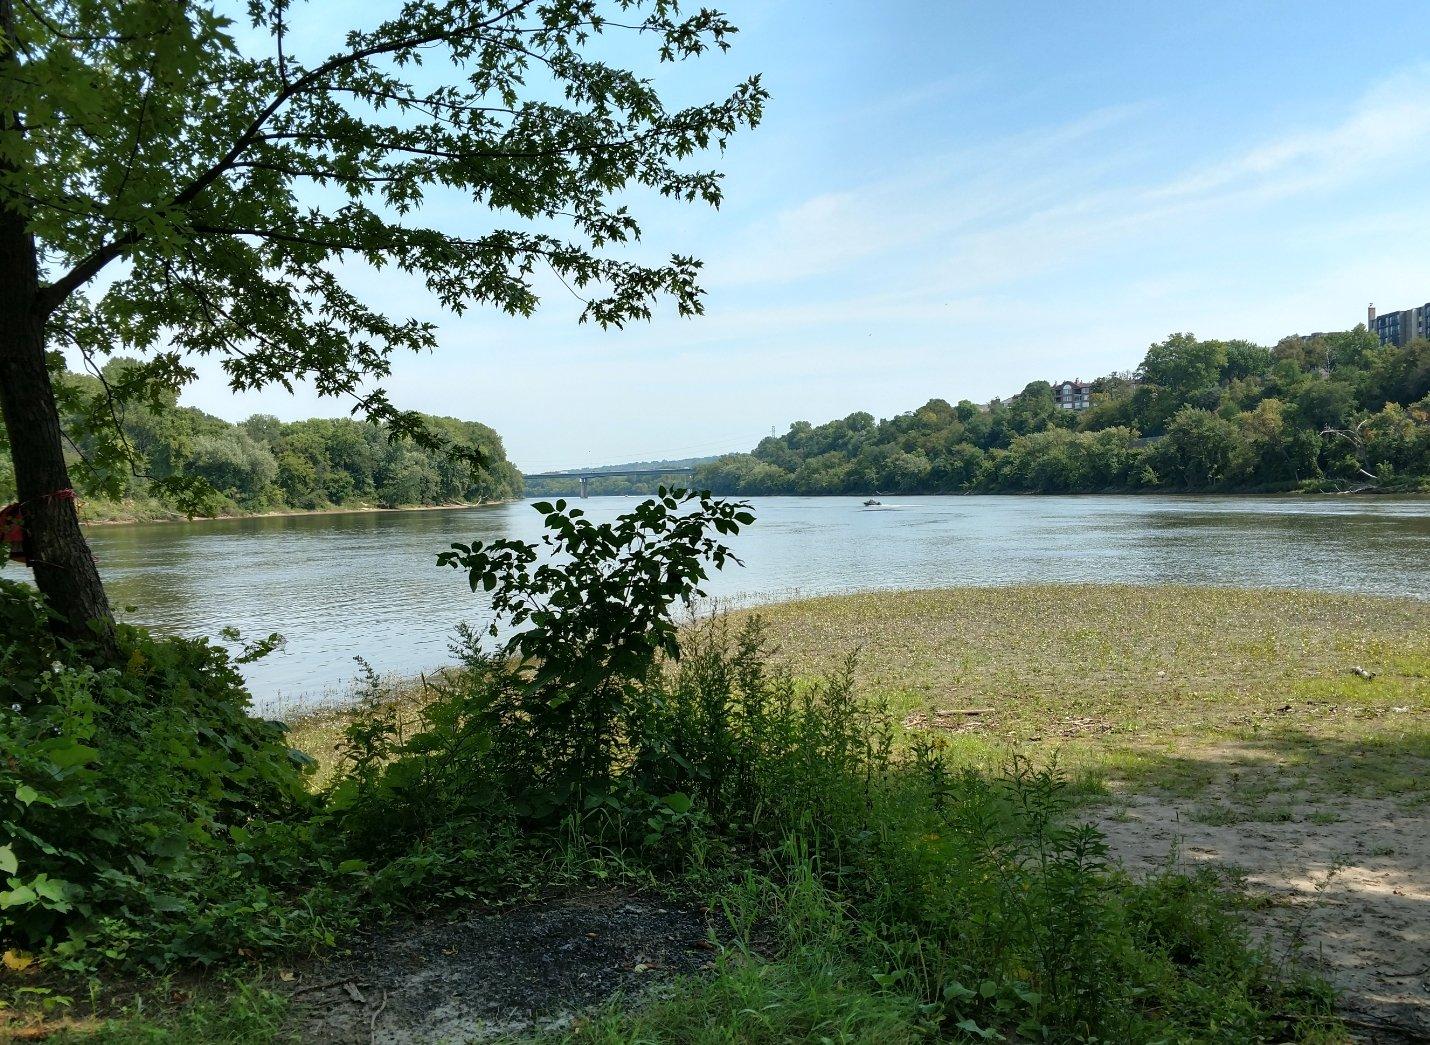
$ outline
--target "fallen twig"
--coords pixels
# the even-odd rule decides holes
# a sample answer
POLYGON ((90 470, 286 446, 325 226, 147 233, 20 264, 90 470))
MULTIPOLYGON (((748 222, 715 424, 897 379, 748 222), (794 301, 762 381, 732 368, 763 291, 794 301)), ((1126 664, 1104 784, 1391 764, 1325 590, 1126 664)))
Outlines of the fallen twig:
POLYGON ((374 1042, 376 1035, 376 1028, 378 1019, 385 1008, 388 1000, 388 992, 384 987, 379 1003, 371 1015, 369 1021, 369 1040, 374 1042))

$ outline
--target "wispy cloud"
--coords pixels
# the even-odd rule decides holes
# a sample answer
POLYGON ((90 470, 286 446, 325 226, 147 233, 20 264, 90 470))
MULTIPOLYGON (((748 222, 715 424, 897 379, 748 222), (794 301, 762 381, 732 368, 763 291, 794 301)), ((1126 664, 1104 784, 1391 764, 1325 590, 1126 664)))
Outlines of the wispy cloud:
POLYGON ((1098 110, 1059 126, 1038 129, 937 157, 877 181, 814 195, 751 228, 711 264, 711 285, 778 287, 841 276, 878 291, 911 278, 933 294, 966 294, 1033 277, 1105 252, 1138 249, 1151 236, 1162 242, 1179 232, 1205 238, 1215 229, 1236 234, 1235 223, 1245 212, 1316 193, 1328 193, 1413 166, 1430 166, 1430 67, 1418 66, 1383 81, 1346 113, 1324 125, 1275 135, 1231 155, 1200 155, 1182 169, 1139 181, 1129 171, 1165 131, 1150 117, 1157 107, 1147 102, 1098 110))
POLYGON ((1150 103, 1135 103, 1096 110, 1060 125, 1042 127, 956 150, 940 150, 881 178, 853 187, 829 187, 745 228, 727 247, 708 260, 710 286, 723 287, 784 285, 854 269, 891 254, 909 254, 964 231, 996 222, 1015 222, 1035 208, 1050 206, 1065 194, 1071 177, 1088 182, 1116 166, 1116 148, 1100 152, 1079 151, 1077 160, 1068 159, 1070 151, 1147 112, 1150 103))
POLYGON ((1393 75, 1366 95, 1348 116, 1326 127, 1279 136, 1229 158, 1203 166, 1147 193, 1150 199, 1176 200, 1211 199, 1249 195, 1264 199, 1341 185, 1390 164, 1424 159, 1430 138, 1430 65, 1420 65, 1393 75))
POLYGON ((970 288, 1041 275, 1061 266, 1085 263, 1108 251, 1164 250, 1174 256, 1179 249, 1213 250, 1218 241, 1233 251, 1272 207, 1290 200, 1305 208, 1299 220, 1316 222, 1337 212, 1329 202, 1316 207, 1309 200, 1391 177, 1403 171, 1430 167, 1430 77, 1422 66, 1417 73, 1397 75, 1366 95, 1350 113, 1322 128, 1275 136, 1229 157, 1206 160, 1154 183, 1096 191, 959 239, 948 254, 944 275, 970 288))

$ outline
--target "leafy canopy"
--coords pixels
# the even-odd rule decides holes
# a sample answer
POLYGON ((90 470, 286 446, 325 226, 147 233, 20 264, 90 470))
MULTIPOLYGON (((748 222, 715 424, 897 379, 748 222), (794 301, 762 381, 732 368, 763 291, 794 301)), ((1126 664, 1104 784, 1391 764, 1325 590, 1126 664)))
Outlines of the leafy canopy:
MULTIPOLYGON (((527 316, 538 306, 542 279, 558 280, 584 300, 581 318, 609 327, 648 317, 662 299, 686 315, 701 312, 697 259, 679 254, 651 264, 619 253, 641 237, 641 225, 622 198, 638 193, 719 205, 720 174, 686 161, 758 122, 766 93, 754 76, 720 101, 668 108, 651 79, 602 57, 645 47, 652 67, 726 49, 735 26, 708 8, 684 16, 675 0, 409 0, 373 28, 352 30, 333 54, 304 54, 287 32, 294 0, 248 0, 245 32, 213 4, 185 0, 18 0, 11 17, 12 61, 0 62, 0 111, 16 114, 0 128, 0 202, 25 214, 49 282, 39 293, 51 345, 76 349, 88 360, 116 349, 148 357, 106 391, 105 407, 132 401, 158 402, 197 377, 192 356, 218 357, 233 390, 287 387, 305 377, 325 396, 352 397, 355 411, 423 444, 441 443, 416 415, 397 410, 379 386, 396 351, 435 348, 438 328, 427 320, 388 313, 346 286, 353 265, 395 270, 417 277, 441 305, 455 314, 476 303, 527 316), (422 220, 425 207, 449 204, 455 191, 472 207, 437 226, 422 220), (113 264, 102 290, 76 293, 113 264)), ((92 427, 118 428, 113 409, 93 410, 92 427)), ((127 452, 118 437, 107 449, 119 459, 127 452)))

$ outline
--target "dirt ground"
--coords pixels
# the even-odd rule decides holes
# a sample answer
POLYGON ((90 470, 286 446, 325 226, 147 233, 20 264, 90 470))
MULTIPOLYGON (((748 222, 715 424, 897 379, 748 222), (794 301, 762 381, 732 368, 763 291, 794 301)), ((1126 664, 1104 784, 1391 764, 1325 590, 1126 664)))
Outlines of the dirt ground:
POLYGON ((1171 864, 1185 871, 1212 864, 1240 871, 1249 896, 1265 902, 1250 914, 1254 928, 1277 956, 1300 961, 1326 977, 1341 991, 1340 1008, 1358 1037, 1368 1041, 1430 1041, 1430 810, 1423 805, 1408 809, 1390 799, 1323 799, 1311 805, 1290 804, 1275 822, 1217 823, 1215 796, 1202 795, 1196 803, 1142 795, 1128 796, 1096 820, 1129 872, 1143 872, 1171 864))
MULTIPOLYGON (((1351 798, 1279 807, 1276 821, 1220 819, 1235 814, 1233 804, 1218 805, 1215 789, 1193 800, 1137 794, 1123 796, 1095 817, 1117 857, 1134 875, 1170 866, 1189 872, 1208 865, 1233 872, 1252 901, 1251 927, 1276 955, 1327 977, 1341 992, 1340 1008, 1360 1041, 1430 1042, 1430 808, 1405 808, 1390 799, 1351 798)), ((627 892, 603 890, 499 913, 392 927, 360 942, 351 955, 296 983, 291 1028, 299 1040, 317 1045, 491 1041, 559 1028, 579 1014, 617 995, 645 994, 675 976, 710 967, 710 924, 701 910, 627 892)))
POLYGON ((346 960, 324 964, 308 982, 295 982, 291 1029, 298 1040, 315 1045, 365 1042, 430 1045, 503 1039, 560 1027, 578 1014, 616 995, 645 993, 674 977, 710 966, 712 948, 705 913, 656 898, 614 891, 585 894, 500 913, 390 928, 362 942, 346 960))

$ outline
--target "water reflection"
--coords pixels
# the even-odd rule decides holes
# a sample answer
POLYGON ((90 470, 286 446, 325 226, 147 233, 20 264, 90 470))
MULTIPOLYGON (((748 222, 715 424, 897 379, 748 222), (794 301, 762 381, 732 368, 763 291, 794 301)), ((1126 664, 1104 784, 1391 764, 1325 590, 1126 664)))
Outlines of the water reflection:
MULTIPOLYGON (((1430 499, 1385 499, 1072 497, 909 498, 880 510, 862 510, 854 499, 756 498, 757 523, 735 540, 746 566, 716 577, 711 594, 743 602, 842 590, 1047 582, 1154 582, 1308 588, 1430 598, 1430 499)), ((97 528, 89 535, 116 602, 133 607, 130 618, 168 631, 211 635, 228 624, 254 636, 277 630, 288 638, 288 648, 246 670, 256 696, 268 706, 333 698, 354 675, 353 656, 362 655, 382 672, 415 673, 446 662, 454 624, 484 619, 488 599, 468 591, 463 575, 435 566, 435 555, 453 540, 540 536, 540 518, 526 503, 473 509, 291 517, 97 528)), ((595 498, 585 503, 593 519, 608 519, 635 502, 628 498, 595 498)))

